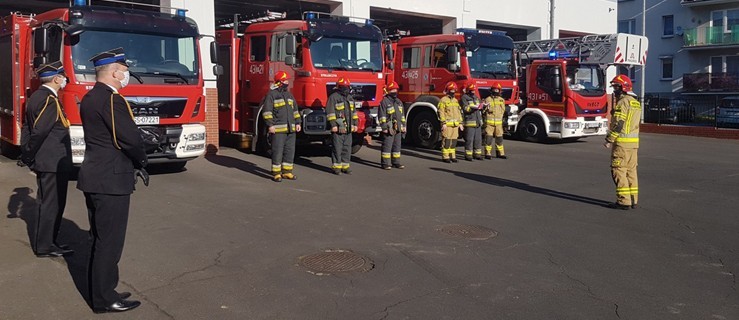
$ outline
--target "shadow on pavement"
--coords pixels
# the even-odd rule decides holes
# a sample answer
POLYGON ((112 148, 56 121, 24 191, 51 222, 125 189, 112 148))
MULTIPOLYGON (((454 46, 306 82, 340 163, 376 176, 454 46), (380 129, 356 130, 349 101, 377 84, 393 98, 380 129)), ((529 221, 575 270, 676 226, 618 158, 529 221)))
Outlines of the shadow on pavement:
POLYGON ((271 173, 267 170, 256 165, 256 164, 236 158, 225 156, 213 154, 208 154, 204 158, 214 164, 225 167, 230 168, 234 168, 246 172, 253 174, 253 175, 267 179, 271 179, 272 177, 271 173))
POLYGON ((592 205, 601 206, 605 206, 610 203, 607 201, 601 200, 563 192, 553 190, 534 186, 528 184, 506 179, 487 176, 473 173, 457 171, 440 168, 429 168, 432 170, 454 174, 456 176, 479 182, 485 183, 491 185, 501 187, 507 187, 529 192, 572 201, 580 202, 592 205))
MULTIPOLYGON (((57 241, 61 244, 65 244, 75 251, 73 255, 64 257, 69 272, 78 291, 87 304, 90 305, 87 270, 91 245, 91 240, 88 231, 80 229, 74 222, 63 218, 61 224, 57 241)), ((30 195, 34 191, 27 187, 14 188, 14 192, 10 197, 8 203, 8 218, 21 218, 26 224, 29 241, 32 249, 35 244, 34 236, 37 217, 37 206, 36 199, 30 195)))

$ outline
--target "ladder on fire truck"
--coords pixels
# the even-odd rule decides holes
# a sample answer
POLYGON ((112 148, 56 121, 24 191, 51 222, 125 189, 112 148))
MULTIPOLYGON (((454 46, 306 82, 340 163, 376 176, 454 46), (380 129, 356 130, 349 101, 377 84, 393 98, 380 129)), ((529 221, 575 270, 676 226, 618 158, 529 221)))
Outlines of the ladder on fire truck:
POLYGON ((241 25, 247 25, 255 23, 285 19, 287 15, 286 12, 277 12, 268 10, 249 14, 234 14, 232 18, 223 19, 216 21, 216 29, 228 29, 233 28, 239 36, 241 30, 239 30, 241 25))
POLYGON ((609 64, 644 65, 646 61, 648 42, 646 37, 628 34, 618 33, 614 34, 590 35, 579 37, 515 42, 514 45, 517 51, 529 59, 579 58, 580 63, 597 64, 609 64))

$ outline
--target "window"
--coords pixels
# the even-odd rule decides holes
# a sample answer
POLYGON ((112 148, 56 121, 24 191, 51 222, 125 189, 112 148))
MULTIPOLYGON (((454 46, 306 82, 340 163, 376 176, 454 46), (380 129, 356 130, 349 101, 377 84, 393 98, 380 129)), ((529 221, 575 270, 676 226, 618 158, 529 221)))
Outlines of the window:
POLYGON ((739 76, 739 55, 734 55, 730 56, 715 56, 710 58, 710 73, 717 74, 722 73, 726 73, 735 76, 739 76))
POLYGON ((266 43, 266 36, 252 36, 250 39, 250 61, 255 62, 261 62, 266 60, 266 54, 267 50, 266 43))
POLYGON ((424 52, 424 67, 431 67, 432 53, 432 47, 430 46, 426 46, 424 52))
POLYGON ((631 66, 623 65, 619 65, 617 71, 619 75, 628 75, 628 76, 634 83, 636 80, 635 71, 635 67, 631 66))
POLYGON ((420 67, 420 55, 421 49, 418 47, 412 47, 410 48, 404 48, 403 53, 402 68, 407 69, 412 69, 420 67))
POLYGON ((659 59, 661 59, 662 67, 662 79, 665 80, 671 80, 673 77, 673 58, 671 57, 663 57, 659 59))
MULTIPOLYGON (((272 36, 270 51, 270 61, 275 62, 284 62, 286 56, 287 56, 285 52, 286 48, 286 34, 282 34, 278 35, 276 34, 272 36)), ((300 35, 296 35, 296 66, 302 66, 302 39, 300 35)))
POLYGON ((629 19, 631 20, 622 20, 618 21, 618 32, 621 33, 635 34, 636 30, 635 25, 637 20, 633 19, 629 19))
POLYGON ((663 32, 663 36, 666 37, 670 37, 674 36, 674 16, 672 15, 662 16, 663 32))
POLYGON ((729 33, 734 32, 739 32, 739 9, 730 9, 728 10, 723 10, 715 11, 711 12, 711 27, 722 27, 723 32, 729 33))
POLYGON ((724 72, 724 57, 720 56, 715 56, 717 57, 711 57, 710 60, 710 73, 715 74, 724 72))

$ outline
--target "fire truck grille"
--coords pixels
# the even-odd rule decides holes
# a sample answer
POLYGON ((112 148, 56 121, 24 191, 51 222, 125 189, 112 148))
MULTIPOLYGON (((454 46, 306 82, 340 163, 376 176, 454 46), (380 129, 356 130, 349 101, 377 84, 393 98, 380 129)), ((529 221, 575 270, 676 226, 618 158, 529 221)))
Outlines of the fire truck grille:
MULTIPOLYGON (((491 87, 481 87, 479 88, 480 96, 483 100, 489 96, 490 96, 491 91, 491 87)), ((513 93, 513 89, 511 88, 503 88, 502 91, 502 97, 506 100, 510 100, 513 93)))
POLYGON ((161 118, 181 118, 187 103, 187 99, 178 97, 126 97, 129 103, 134 116, 157 116, 161 118))
MULTIPOLYGON (((373 84, 359 84, 357 85, 352 85, 352 95, 356 101, 376 101, 377 86, 373 84)), ((327 96, 330 96, 334 91, 335 83, 330 83, 326 85, 327 96)))

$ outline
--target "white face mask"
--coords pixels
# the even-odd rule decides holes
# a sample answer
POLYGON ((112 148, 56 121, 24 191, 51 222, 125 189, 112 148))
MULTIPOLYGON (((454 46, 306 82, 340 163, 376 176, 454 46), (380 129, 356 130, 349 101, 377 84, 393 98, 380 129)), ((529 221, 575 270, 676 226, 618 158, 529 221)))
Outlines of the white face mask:
POLYGON ((121 84, 121 88, 123 88, 127 86, 129 82, 130 78, 130 72, 128 71, 124 71, 126 72, 121 72, 125 75, 124 76, 123 80, 119 80, 119 81, 121 84))
POLYGON ((67 80, 68 79, 64 78, 62 83, 60 85, 60 89, 64 89, 66 87, 67 83, 67 80))

